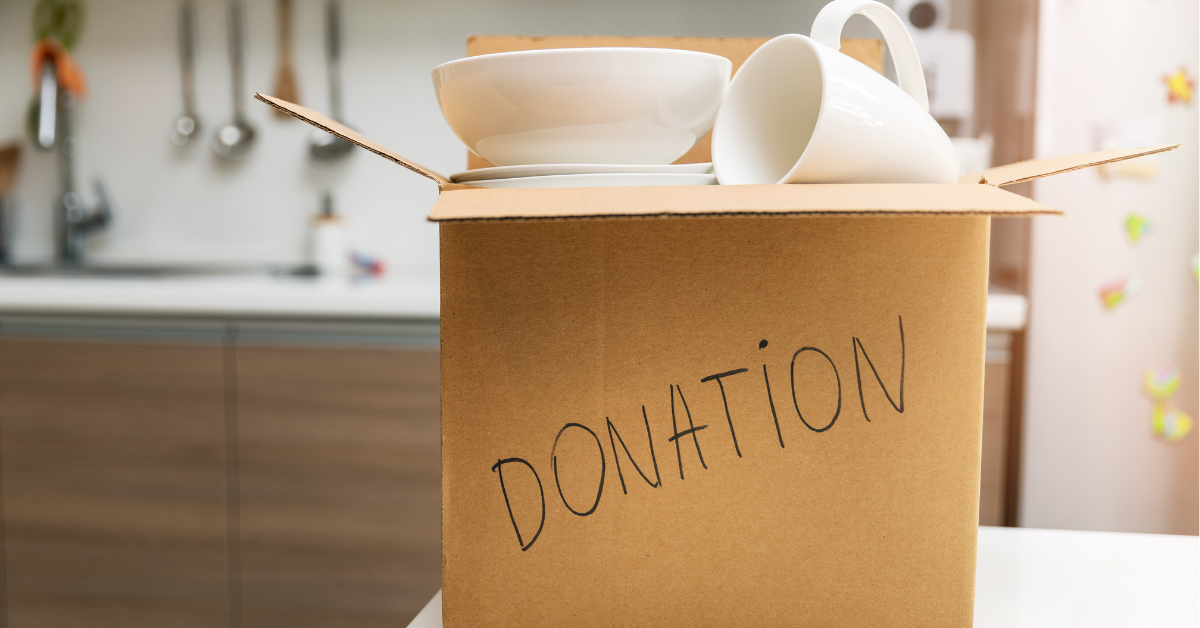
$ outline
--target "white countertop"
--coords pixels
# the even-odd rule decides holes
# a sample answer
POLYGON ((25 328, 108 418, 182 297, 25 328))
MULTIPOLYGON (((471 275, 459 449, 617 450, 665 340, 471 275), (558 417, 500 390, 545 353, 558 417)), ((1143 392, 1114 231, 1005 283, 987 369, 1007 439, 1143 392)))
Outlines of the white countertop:
MULTIPOLYGON (((1195 628, 1200 622, 1200 541, 1199 537, 980 527, 979 534, 974 628, 1195 628)), ((411 623, 408 628, 442 628, 440 590, 411 623)))
POLYGON ((351 281, 272 277, 260 274, 152 278, 0 277, 0 313, 222 316, 335 318, 437 318, 440 310, 438 279, 403 279, 351 281))
POLYGON ((1009 291, 994 288, 989 290, 987 305, 987 328, 992 331, 1016 331, 1024 329, 1027 321, 1028 307, 1028 301, 1026 297, 1009 291))
POLYGON ((1074 628, 1191 627, 1200 626, 1200 537, 981 527, 978 548, 975 628, 1074 628))
MULTIPOLYGON (((372 319, 389 318, 437 318, 440 308, 438 279, 406 279, 370 280, 354 283, 348 281, 284 278, 248 274, 162 278, 0 277, 0 313, 287 317, 372 319)), ((989 330, 1018 330, 1025 326, 1027 309, 1025 296, 994 291, 988 297, 987 318, 989 330)))

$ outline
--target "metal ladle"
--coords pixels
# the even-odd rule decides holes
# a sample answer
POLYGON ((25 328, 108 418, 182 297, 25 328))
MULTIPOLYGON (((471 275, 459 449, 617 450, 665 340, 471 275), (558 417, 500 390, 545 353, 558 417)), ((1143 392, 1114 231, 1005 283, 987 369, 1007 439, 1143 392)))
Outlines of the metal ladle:
POLYGON ((194 83, 195 38, 194 9, 192 0, 185 0, 181 6, 180 21, 180 52, 182 91, 184 110, 182 115, 177 119, 172 132, 172 142, 177 146, 185 146, 192 137, 199 134, 201 127, 200 119, 196 113, 194 83))
POLYGON ((231 122, 217 129, 213 148, 217 155, 225 159, 236 160, 243 158, 253 144, 257 132, 245 119, 243 103, 244 95, 244 33, 243 12, 240 0, 229 0, 229 34, 234 118, 231 122))
MULTIPOLYGON (((340 58, 341 54, 341 28, 340 9, 337 0, 329 0, 326 9, 326 56, 331 108, 331 117, 336 121, 344 123, 342 107, 342 83, 340 58)), ((316 129, 310 138, 310 152, 316 159, 331 160, 342 157, 354 148, 353 144, 344 139, 316 129)))

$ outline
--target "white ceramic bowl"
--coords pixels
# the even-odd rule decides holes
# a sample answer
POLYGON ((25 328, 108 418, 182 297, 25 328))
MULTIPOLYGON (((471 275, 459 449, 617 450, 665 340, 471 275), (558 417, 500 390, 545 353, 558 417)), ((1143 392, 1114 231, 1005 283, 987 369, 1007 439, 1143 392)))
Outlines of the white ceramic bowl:
POLYGON ((712 162, 660 165, 646 165, 574 164, 540 164, 481 168, 449 175, 449 181, 456 183, 467 183, 480 180, 505 179, 528 177, 589 174, 713 174, 712 162))
POLYGON ((503 179, 476 180, 468 184, 488 188, 568 188, 613 187, 668 186, 701 185, 717 185, 717 177, 713 174, 679 173, 595 173, 591 174, 574 174, 522 177, 503 179))
POLYGON ((432 73, 439 104, 449 125, 470 150, 498 166, 529 164, 617 164, 666 165, 681 157, 711 128, 733 65, 725 57, 699 52, 651 48, 580 48, 512 52, 465 58, 439 66, 432 73))

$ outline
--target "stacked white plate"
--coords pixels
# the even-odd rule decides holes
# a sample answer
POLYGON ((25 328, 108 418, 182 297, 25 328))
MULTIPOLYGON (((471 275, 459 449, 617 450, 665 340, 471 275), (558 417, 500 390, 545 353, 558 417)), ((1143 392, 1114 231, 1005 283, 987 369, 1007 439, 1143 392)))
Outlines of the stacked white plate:
POLYGON ((716 185, 717 181, 710 162, 687 164, 657 165, 563 164, 539 164, 508 166, 477 169, 450 175, 451 182, 490 188, 570 188, 650 186, 716 185))

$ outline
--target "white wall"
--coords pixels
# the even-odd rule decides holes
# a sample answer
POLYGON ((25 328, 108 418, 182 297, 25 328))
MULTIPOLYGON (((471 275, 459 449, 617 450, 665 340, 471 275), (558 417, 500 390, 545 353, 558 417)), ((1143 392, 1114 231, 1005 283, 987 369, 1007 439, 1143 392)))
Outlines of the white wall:
MULTIPOLYGON (((259 130, 259 142, 247 160, 235 165, 220 162, 210 151, 212 129, 231 118, 224 0, 198 0, 199 43, 198 68, 199 112, 206 125, 203 145, 181 152, 169 143, 169 131, 181 110, 176 40, 178 3, 160 0, 89 0, 89 24, 75 54, 90 80, 91 94, 79 108, 80 182, 89 201, 91 176, 104 177, 117 213, 111 228, 91 241, 90 258, 111 262, 284 262, 302 260, 305 230, 323 189, 332 188, 351 225, 354 248, 386 257, 396 275, 435 276, 437 271, 437 228, 422 220, 437 196, 432 183, 362 151, 335 165, 313 163, 306 154, 307 126, 273 117, 262 103, 247 101, 249 117, 259 130)), ((350 123, 371 137, 445 174, 465 169, 465 150, 442 120, 428 74, 435 65, 463 56, 469 34, 594 34, 768 36, 789 32, 806 33, 823 0, 762 0, 754 3, 711 0, 548 0, 406 2, 389 0, 344 0, 346 114, 350 123)), ((24 113, 31 93, 28 65, 32 0, 5 0, 0 3, 0 139, 23 136, 24 113)), ((53 155, 34 151, 26 140, 17 193, 20 215, 14 253, 20 262, 48 260, 52 254, 50 207, 58 185, 53 155)), ((323 59, 322 0, 295 0, 296 47, 302 102, 321 110, 328 106, 323 59)), ((275 1, 246 0, 248 40, 247 90, 271 91, 275 68, 275 1)), ((847 34, 876 36, 866 20, 853 22, 847 34)))
POLYGON ((1045 179, 1035 185, 1035 199, 1068 212, 1066 218, 1035 218, 1032 246, 1031 306, 1020 521, 1023 526, 1197 534, 1197 431, 1178 444, 1165 444, 1150 435, 1150 402, 1138 392, 1142 369, 1175 365, 1183 368, 1183 384, 1174 402, 1193 417, 1197 416, 1198 291, 1187 265, 1198 249, 1198 103, 1168 105, 1162 78, 1185 65, 1194 78, 1199 69, 1197 3, 1193 0, 1042 0, 1039 48, 1037 134, 1039 157, 1093 150, 1093 126, 1106 120, 1159 116, 1166 142, 1183 142, 1183 148, 1160 159, 1157 180, 1105 180, 1094 170, 1045 179), (1103 311, 1097 293, 1100 284, 1132 273, 1144 277, 1144 292, 1113 312, 1103 311), (1135 209, 1151 216, 1157 225, 1147 240, 1133 247, 1127 242, 1121 226, 1126 212, 1135 209))

